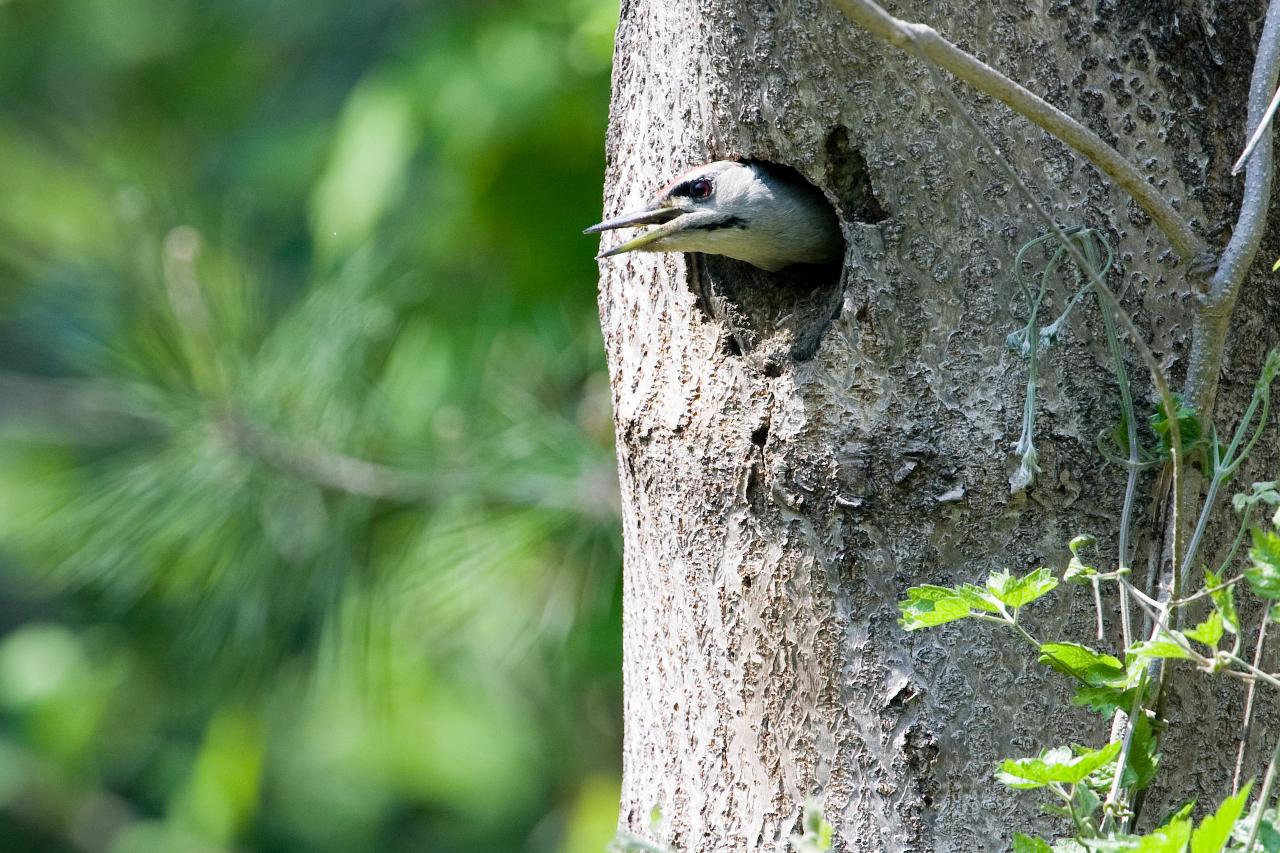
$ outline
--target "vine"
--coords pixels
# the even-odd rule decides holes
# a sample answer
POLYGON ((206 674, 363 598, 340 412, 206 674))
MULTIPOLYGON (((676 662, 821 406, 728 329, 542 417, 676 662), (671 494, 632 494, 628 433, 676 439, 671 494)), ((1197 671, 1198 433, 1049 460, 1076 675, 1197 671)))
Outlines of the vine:
POLYGON ((1013 272, 1027 308, 1027 323, 1007 340, 1028 362, 1028 378, 1011 492, 1028 489, 1039 472, 1034 436, 1041 353, 1052 345, 1071 311, 1090 292, 1098 301, 1120 397, 1120 420, 1112 434, 1114 451, 1101 454, 1127 470, 1115 561, 1103 572, 1084 555, 1097 544, 1090 535, 1073 539, 1061 582, 1090 586, 1095 607, 1098 649, 1069 640, 1042 641, 1019 619, 1024 607, 1054 592, 1061 580, 1047 567, 1020 577, 1001 571, 991 573, 983 586, 913 586, 900 604, 902 626, 914 631, 967 618, 997 624, 1034 648, 1039 662, 1076 683, 1074 703, 1111 719, 1111 735, 1102 747, 1064 746, 1001 762, 995 777, 1009 788, 1040 791, 1050 798, 1044 809, 1070 820, 1071 833, 1053 843, 1020 832, 1013 837, 1015 852, 1138 851, 1152 853, 1280 851, 1280 823, 1272 796, 1280 761, 1278 741, 1251 807, 1252 782, 1240 782, 1258 685, 1280 689, 1280 675, 1261 666, 1268 622, 1280 620, 1280 603, 1272 603, 1261 613, 1251 661, 1243 656, 1245 627, 1235 598, 1245 590, 1264 602, 1280 602, 1280 509, 1265 523, 1254 523, 1257 507, 1280 507, 1277 482, 1260 482, 1235 495, 1231 504, 1241 519, 1231 550, 1214 571, 1206 568, 1195 592, 1188 591, 1221 496, 1259 441, 1270 413, 1271 387, 1280 371, 1280 349, 1268 353, 1248 407, 1228 442, 1221 441, 1211 418, 1230 317, 1261 240, 1271 192, 1272 162, 1269 124, 1280 101, 1280 0, 1271 1, 1258 49, 1248 99, 1250 140, 1236 167, 1247 171, 1237 226, 1220 257, 1214 257, 1180 214, 1117 152, 1079 122, 923 25, 894 18, 871 0, 832 0, 852 22, 922 61, 934 84, 1043 225, 1046 233, 1021 248, 1013 272), (1000 101, 1086 156, 1145 210, 1186 263, 1188 279, 1199 299, 1184 394, 1176 394, 1138 327, 1105 281, 1114 253, 1101 233, 1061 227, 996 147, 943 77, 944 71, 1000 101), (1190 664, 1204 674, 1240 679, 1248 685, 1232 793, 1197 824, 1187 804, 1144 835, 1135 834, 1144 794, 1158 774, 1165 688, 1171 666, 1190 664), (1149 544, 1152 572, 1140 585, 1132 578, 1133 520, 1140 470, 1156 465, 1161 468, 1152 493, 1158 532, 1149 544), (1121 332, 1148 372, 1160 404, 1149 420, 1155 447, 1141 448, 1134 401, 1120 340, 1121 332), (1051 282, 1069 260, 1077 279, 1060 317, 1043 328, 1038 322, 1051 282), (1104 619, 1103 590, 1117 599, 1120 637, 1108 636, 1104 619), (1055 245, 1032 286, 1024 276, 1031 251, 1055 245), (1191 612, 1209 611, 1194 627, 1183 627, 1191 612), (1241 570, 1240 550, 1247 536, 1253 541, 1241 570), (1144 617, 1140 632, 1132 625, 1135 610, 1144 617))

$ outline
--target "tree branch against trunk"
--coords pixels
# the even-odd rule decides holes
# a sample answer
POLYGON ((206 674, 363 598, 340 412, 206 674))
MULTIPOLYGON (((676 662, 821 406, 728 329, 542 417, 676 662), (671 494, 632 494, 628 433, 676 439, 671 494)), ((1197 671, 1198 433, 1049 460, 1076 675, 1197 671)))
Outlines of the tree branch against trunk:
MULTIPOLYGON (((1034 827, 1042 818, 990 779, 996 759, 1091 737, 1085 714, 1067 711, 1071 694, 1007 638, 961 625, 909 636, 896 625, 897 602, 911 584, 977 581, 989 571, 1065 564, 1069 539, 1087 531, 1113 551, 1126 489, 1124 469, 1104 466, 1094 439, 1115 425, 1118 397, 1098 310, 1083 303, 1057 345, 1040 356, 1039 477, 1028 489, 1010 494, 1027 371, 1004 339, 1027 321, 1012 266, 1020 246, 1045 232, 922 64, 849 24, 831 3, 704 0, 698 3, 624 3, 617 41, 605 213, 634 209, 668 178, 701 161, 739 156, 792 166, 826 192, 840 214, 848 248, 840 282, 765 275, 729 261, 681 255, 626 256, 602 262, 601 315, 613 386, 626 545, 625 598, 626 743, 621 828, 678 851, 786 850, 807 798, 817 797, 843 851, 1001 850, 1012 827, 1034 827), (796 341, 813 333, 813 358, 796 341)), ((914 3, 892 9, 899 18, 921 21, 1082 123, 1083 139, 1137 166, 1140 195, 1153 187, 1160 201, 1136 202, 1061 142, 984 96, 957 87, 957 97, 1058 222, 1100 229, 1117 252, 1109 279, 1165 373, 1182 376, 1198 305, 1187 284, 1188 261, 1207 242, 1222 247, 1238 201, 1228 170, 1247 139, 1246 98, 1263 3, 1168 11, 1061 2, 1028 6, 914 3)), ((1244 407, 1280 314, 1270 281, 1258 271, 1245 281, 1219 396, 1226 429, 1244 407)), ((1171 735, 1162 772, 1181 786, 1167 797, 1217 802, 1231 783, 1236 723, 1171 735)), ((1173 685, 1167 712, 1239 721, 1244 686, 1200 679, 1173 685)), ((1095 632, 1091 597, 1066 593, 1025 615, 1054 634, 1087 639, 1095 632)), ((1278 470, 1275 448, 1264 448, 1239 477, 1278 470)), ((1165 519, 1151 509, 1135 533, 1149 540, 1165 519)), ((1209 558, 1230 544, 1211 526, 1209 558)))

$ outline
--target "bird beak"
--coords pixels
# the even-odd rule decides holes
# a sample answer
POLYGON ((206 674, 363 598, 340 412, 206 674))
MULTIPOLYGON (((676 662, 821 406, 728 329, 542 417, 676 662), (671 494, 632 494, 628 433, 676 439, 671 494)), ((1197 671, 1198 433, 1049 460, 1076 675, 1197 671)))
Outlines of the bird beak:
POLYGON ((600 254, 600 258, 608 257, 642 248, 655 242, 680 229, 680 225, 675 221, 684 211, 677 208, 660 206, 660 202, 654 202, 644 209, 626 213, 584 229, 583 234, 594 234, 609 230, 645 225, 660 225, 614 248, 600 254))

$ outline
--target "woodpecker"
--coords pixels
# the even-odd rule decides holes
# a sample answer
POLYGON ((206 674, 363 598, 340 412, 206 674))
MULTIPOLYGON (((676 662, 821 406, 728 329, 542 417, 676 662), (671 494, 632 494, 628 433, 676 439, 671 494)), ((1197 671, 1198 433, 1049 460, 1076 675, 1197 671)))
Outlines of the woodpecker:
POLYGON ((798 177, 792 177, 758 162, 714 161, 679 175, 660 190, 644 209, 628 212, 585 229, 584 235, 639 225, 658 225, 597 257, 604 258, 631 251, 697 252, 727 256, 773 272, 794 264, 827 264, 842 260, 844 244, 835 211, 819 190, 798 177))

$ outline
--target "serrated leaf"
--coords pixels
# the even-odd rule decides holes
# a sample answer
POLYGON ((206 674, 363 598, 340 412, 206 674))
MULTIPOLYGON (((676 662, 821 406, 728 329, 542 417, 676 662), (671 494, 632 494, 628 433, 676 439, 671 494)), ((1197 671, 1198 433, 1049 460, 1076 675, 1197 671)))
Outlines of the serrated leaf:
POLYGON ((1191 853, 1220 853, 1230 838, 1237 821, 1245 807, 1252 785, 1251 780, 1236 794, 1225 799, 1214 814, 1204 818, 1191 837, 1191 853))
POLYGON ((1127 711, 1132 708, 1135 688, 1131 687, 1126 689, 1112 686, 1091 686, 1085 685, 1077 688, 1075 695, 1072 700, 1075 705, 1087 707, 1104 716, 1111 717, 1118 708, 1127 711))
MULTIPOLYGON (((1145 666, 1148 661, 1158 659, 1187 659, 1191 656, 1181 645, 1170 638, 1143 641, 1132 646, 1126 654, 1129 670, 1133 671, 1140 667, 1145 666)), ((1161 637, 1170 637, 1170 633, 1164 632, 1161 637)))
POLYGON ((1002 784, 1019 789, 1033 789, 1055 782, 1073 784, 1080 782, 1100 767, 1115 759, 1121 749, 1121 743, 1117 740, 1098 750, 1082 748, 1077 755, 1070 747, 1059 747, 1042 752, 1039 757, 1024 759, 1007 759, 999 765, 996 777, 1002 784))
POLYGON ((1075 839, 1065 838, 1055 842, 1052 849, 1052 853, 1089 853, 1089 851, 1075 839))
POLYGON ((1273 506, 1280 506, 1280 481, 1260 481, 1252 484, 1250 493, 1236 493, 1232 499, 1233 509, 1238 513, 1247 507, 1251 507, 1260 502, 1273 506))
MULTIPOLYGON (((1224 628, 1232 634, 1237 634, 1239 630, 1239 618, 1234 599, 1234 586, 1227 586, 1209 594, 1216 610, 1222 615, 1224 622, 1224 628)), ((1205 576, 1206 588, 1222 587, 1222 578, 1215 573, 1206 569, 1205 576)))
POLYGON ((1206 619, 1194 628, 1185 631, 1186 636, 1215 650, 1224 633, 1224 622, 1222 613, 1215 608, 1206 619))
POLYGON ((1048 568, 1041 567, 1019 578, 1004 571, 990 574, 987 583, 987 588, 993 596, 1006 606, 1012 608, 1020 608, 1043 596, 1055 588, 1059 582, 1048 568))
POLYGON ((1052 849, 1048 843, 1039 838, 1027 836, 1020 833, 1015 833, 1013 839, 1013 853, 1052 853, 1052 849))
POLYGON ((1187 844, 1191 834, 1191 823, 1188 817, 1180 817, 1146 835, 1140 836, 1124 836, 1106 840, 1089 840, 1088 849, 1094 853, 1185 853, 1187 844))
POLYGON ((930 585, 908 588, 907 599, 899 602, 900 615, 899 624, 908 631, 912 631, 940 625, 968 617, 972 611, 966 599, 953 589, 930 585))
POLYGON ((1270 599, 1280 599, 1280 535, 1256 527, 1252 529, 1253 545, 1248 554, 1253 565, 1246 568, 1244 574, 1255 594, 1270 599))
POLYGON ((1045 643, 1040 646, 1039 662, 1091 686, 1104 686, 1125 677, 1125 668, 1119 660, 1109 655, 1103 654, 1085 646, 1073 643, 1045 643))
POLYGON ((1076 785, 1073 791, 1073 804, 1075 815, 1080 818, 1089 819, 1101 804, 1101 799, 1089 784, 1076 785))
POLYGON ((1062 581, 1080 585, 1087 585, 1091 583, 1090 579, 1098 574, 1097 568, 1086 565, 1077 556, 1072 556, 1063 575, 1062 581))
POLYGON ((956 593, 964 599, 973 609, 980 610, 995 614, 1002 613, 999 600, 989 592, 986 588, 967 583, 956 588, 956 593))
POLYGON ((1125 772, 1124 784, 1136 791, 1148 788, 1158 772, 1160 757, 1156 752, 1157 742, 1149 718, 1144 714, 1136 717, 1125 772))

